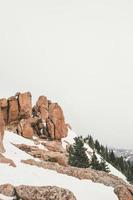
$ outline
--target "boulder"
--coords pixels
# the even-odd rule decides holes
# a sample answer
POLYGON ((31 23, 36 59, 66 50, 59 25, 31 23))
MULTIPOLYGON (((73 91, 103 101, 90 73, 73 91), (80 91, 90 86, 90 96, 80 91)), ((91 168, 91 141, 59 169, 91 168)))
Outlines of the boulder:
POLYGON ((42 143, 49 151, 60 152, 61 153, 65 152, 64 148, 62 147, 62 143, 59 141, 48 141, 44 143, 42 143))
POLYGON ((4 185, 0 185, 0 194, 4 194, 3 195, 12 197, 16 195, 15 194, 14 186, 13 186, 10 184, 2 184, 4 185))
POLYGON ((23 119, 20 121, 20 126, 18 130, 20 130, 23 137, 30 139, 32 139, 34 132, 32 127, 31 126, 31 122, 30 124, 29 120, 23 119))
POLYGON ((48 111, 48 102, 47 97, 43 96, 40 96, 36 104, 37 108, 38 114, 44 121, 45 123, 48 118, 48 114, 49 116, 48 111))
POLYGON ((33 186, 26 186, 22 185, 22 186, 15 187, 16 194, 19 199, 28 200, 55 200, 53 199, 58 200, 76 200, 75 195, 74 197, 73 193, 66 189, 61 188, 54 186, 45 186, 41 187, 33 186))
POLYGON ((68 165, 68 154, 67 156, 66 152, 62 153, 58 152, 50 151, 42 149, 40 149, 36 146, 32 146, 23 144, 15 144, 16 148, 17 147, 23 151, 24 151, 30 155, 36 158, 39 158, 44 161, 56 162, 61 165, 66 166, 68 165))
POLYGON ((123 185, 121 185, 117 186, 114 190, 114 191, 118 197, 119 200, 133 200, 133 196, 131 192, 129 191, 127 187, 123 185))
POLYGON ((5 150, 3 144, 4 131, 5 127, 5 122, 4 121, 2 112, 0 110, 0 151, 2 154, 5 150))
POLYGON ((56 103, 51 103, 49 106, 49 118, 52 122, 53 123, 55 128, 54 135, 54 139, 60 139, 67 136, 68 128, 67 130, 67 125, 65 123, 63 112, 60 106, 56 103))
POLYGON ((7 124, 8 118, 8 111, 7 113, 8 109, 8 103, 7 99, 3 98, 4 99, 0 99, 0 106, 3 116, 5 124, 7 124))
POLYGON ((18 101, 15 96, 11 97, 8 99, 9 105, 8 111, 9 109, 8 114, 8 121, 9 123, 15 121, 19 120, 18 119, 19 113, 18 101))
POLYGON ((55 128, 54 123, 51 123, 53 122, 49 119, 47 119, 46 124, 48 132, 50 136, 50 138, 54 140, 55 138, 55 128))
POLYGON ((32 106, 31 93, 29 92, 25 92, 27 93, 19 93, 18 96, 19 110, 19 116, 21 119, 26 118, 27 118, 31 117, 32 113, 32 106))

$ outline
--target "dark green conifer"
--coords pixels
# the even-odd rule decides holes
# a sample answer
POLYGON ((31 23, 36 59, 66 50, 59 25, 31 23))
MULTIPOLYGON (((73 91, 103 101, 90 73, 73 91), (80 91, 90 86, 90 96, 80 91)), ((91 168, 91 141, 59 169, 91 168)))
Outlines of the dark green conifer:
POLYGON ((77 137, 75 138, 75 142, 71 147, 70 145, 69 152, 69 163, 71 166, 75 166, 81 168, 85 168, 89 167, 89 160, 87 155, 86 152, 87 149, 84 146, 84 142, 82 137, 77 137))

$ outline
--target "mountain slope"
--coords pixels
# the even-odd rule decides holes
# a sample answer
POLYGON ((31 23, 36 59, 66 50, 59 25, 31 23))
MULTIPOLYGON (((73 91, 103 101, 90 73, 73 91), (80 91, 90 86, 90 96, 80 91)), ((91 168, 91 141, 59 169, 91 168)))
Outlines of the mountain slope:
MULTIPOLYGON (((61 187, 66 188, 73 192, 77 199, 78 200, 82 200, 82 199, 86 200, 90 198, 94 200, 100 200, 98 199, 107 200, 117 200, 117 196, 113 193, 113 188, 105 186, 101 184, 97 183, 93 183, 92 181, 88 180, 80 180, 76 178, 70 176, 64 175, 61 174, 51 170, 39 168, 35 166, 25 165, 27 164, 21 163, 22 158, 23 159, 29 159, 40 160, 34 158, 26 153, 22 151, 13 145, 13 143, 16 144, 21 143, 29 145, 35 145, 33 141, 31 140, 26 139, 20 136, 10 132, 6 132, 5 135, 4 140, 4 144, 6 151, 3 155, 13 160, 16 165, 16 167, 12 167, 7 164, 0 164, 0 169, 1 175, 0 180, 0 184, 9 183, 15 185, 15 186, 23 184, 26 185, 45 186, 49 185, 53 186, 57 186, 61 187)), ((70 142, 70 140, 73 140, 73 135, 77 136, 69 130, 68 138, 63 139, 63 144, 65 147, 65 140, 70 142)), ((41 148, 43 148, 42 145, 41 148)))
MULTIPOLYGON (((75 133, 71 130, 69 129, 68 135, 67 137, 62 139, 63 147, 66 148, 66 145, 69 144, 73 144, 75 142, 74 139, 76 137, 77 137, 76 133, 75 133)), ((110 171, 110 174, 112 174, 116 176, 117 176, 125 181, 126 181, 126 177, 119 171, 109 163, 106 161, 106 163, 110 171)), ((90 147, 89 146, 89 145, 85 143, 85 146, 87 150, 87 154, 90 159, 91 157, 91 156, 93 152, 92 148, 90 147)), ((99 161, 102 159, 102 158, 97 152, 96 155, 99 161)))

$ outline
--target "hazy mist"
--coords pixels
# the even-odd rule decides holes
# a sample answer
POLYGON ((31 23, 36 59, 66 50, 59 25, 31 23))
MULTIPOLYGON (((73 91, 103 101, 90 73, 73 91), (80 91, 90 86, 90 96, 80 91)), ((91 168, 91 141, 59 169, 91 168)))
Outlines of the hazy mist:
POLYGON ((32 91, 34 103, 38 96, 44 94, 50 99, 57 102, 63 107, 66 119, 77 133, 84 135, 91 134, 105 144, 116 147, 124 147, 133 148, 133 126, 133 1, 115 0, 48 0, 21 0, 0 0, 0 97, 6 97, 14 95, 18 91, 32 91))

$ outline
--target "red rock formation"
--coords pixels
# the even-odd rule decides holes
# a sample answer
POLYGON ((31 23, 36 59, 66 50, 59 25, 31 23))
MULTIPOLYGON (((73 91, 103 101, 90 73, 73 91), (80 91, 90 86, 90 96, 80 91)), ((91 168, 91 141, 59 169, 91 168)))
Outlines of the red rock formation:
POLYGON ((21 119, 26 118, 27 118, 31 117, 32 113, 32 106, 31 93, 29 92, 25 93, 22 93, 18 94, 19 111, 19 115, 21 119))
POLYGON ((9 109, 8 114, 8 123, 12 122, 17 121, 19 116, 19 112, 18 101, 14 95, 13 97, 11 97, 8 99, 9 105, 8 111, 9 109))
POLYGON ((4 99, 0 99, 0 106, 4 119, 6 125, 8 120, 8 115, 7 111, 8 105, 7 99, 3 98, 4 99))
POLYGON ((52 103, 51 105, 50 103, 49 110, 49 117, 50 119, 54 125, 55 129, 54 138, 56 139, 60 139, 66 136, 67 136, 67 131, 68 131, 67 127, 65 123, 63 112, 60 106, 56 103, 52 103))
POLYGON ((37 134, 38 136, 42 138, 46 138, 50 137, 53 140, 59 140, 67 135, 67 126, 65 123, 63 112, 61 108, 57 103, 53 103, 47 99, 48 98, 44 96, 40 96, 35 106, 32 109, 32 104, 31 95, 28 91, 27 93, 18 93, 14 96, 9 98, 8 100, 6 99, 1 99, 0 102, 0 112, 1 110, 0 117, 0 150, 3 151, 3 145, 2 143, 4 131, 4 125, 6 125, 6 128, 11 131, 16 132, 21 135, 27 138, 32 138, 33 134, 37 134))
POLYGON ((5 125, 3 117, 3 114, 0 110, 0 151, 2 154, 5 150, 3 145, 3 141, 4 131, 5 125))
POLYGON ((52 140, 53 139, 55 138, 55 128, 53 123, 52 123, 50 119, 47 119, 46 123, 47 125, 48 132, 52 140))
POLYGON ((47 123, 46 124, 47 129, 49 134, 51 138, 52 139, 59 140, 67 135, 67 131, 68 129, 66 123, 65 125, 65 121, 62 109, 61 108, 57 103, 51 103, 51 101, 47 100, 48 99, 44 96, 40 96, 37 102, 35 107, 34 108, 36 111, 36 115, 42 118, 43 122, 47 123))
POLYGON ((33 136, 33 132, 34 134, 33 127, 32 129, 31 124, 28 120, 22 119, 20 122, 21 133, 23 137, 31 139, 33 136))
POLYGON ((43 96, 40 96, 36 104, 38 114, 46 123, 46 121, 48 118, 48 102, 47 97, 43 96))

